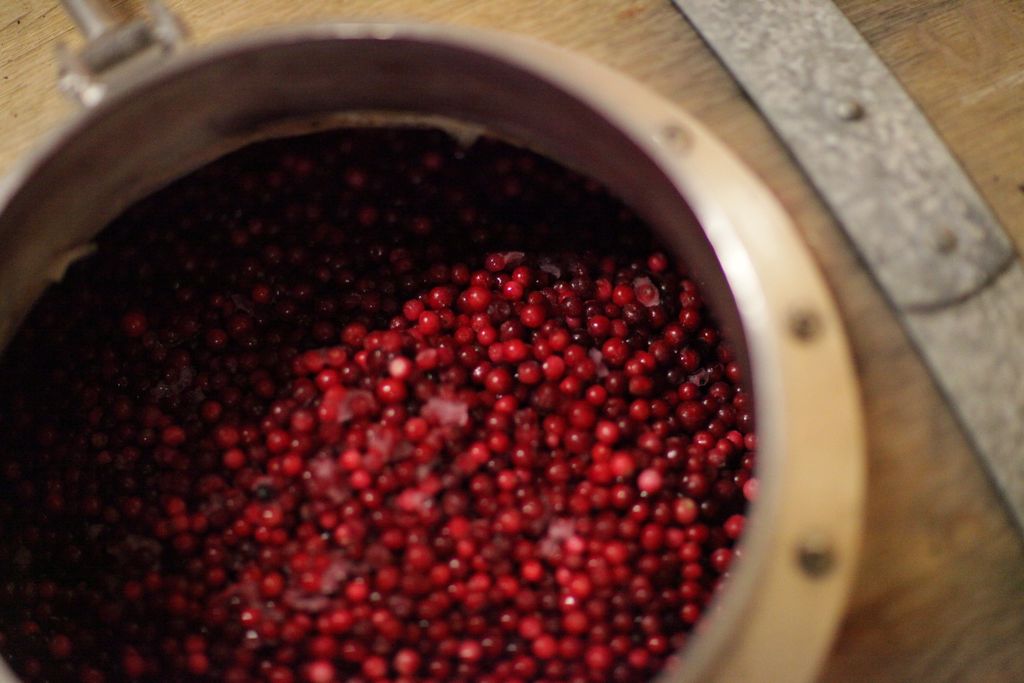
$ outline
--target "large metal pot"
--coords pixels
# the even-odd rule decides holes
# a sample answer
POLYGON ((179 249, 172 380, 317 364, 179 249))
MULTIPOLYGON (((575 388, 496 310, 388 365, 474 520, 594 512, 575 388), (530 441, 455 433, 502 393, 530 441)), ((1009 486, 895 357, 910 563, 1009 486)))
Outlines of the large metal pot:
MULTIPOLYGON (((157 5, 154 23, 118 24, 99 0, 64 0, 91 42, 79 57, 65 55, 64 83, 86 106, 0 183, 0 349, 40 294, 75 259, 89 252, 91 238, 131 203, 218 156, 256 139, 368 120, 405 124, 412 118, 485 129, 491 134, 522 142, 607 184, 660 233, 701 285, 750 370, 759 430, 759 492, 730 581, 682 655, 684 666, 665 675, 674 680, 809 680, 819 667, 834 634, 856 564, 864 486, 863 435, 855 379, 841 322, 825 285, 789 219, 763 184, 693 118, 621 75, 571 53, 522 37, 439 25, 326 23, 273 30, 199 48, 177 51, 177 24, 157 5)), ((0 681, 13 680, 0 663, 0 681)))

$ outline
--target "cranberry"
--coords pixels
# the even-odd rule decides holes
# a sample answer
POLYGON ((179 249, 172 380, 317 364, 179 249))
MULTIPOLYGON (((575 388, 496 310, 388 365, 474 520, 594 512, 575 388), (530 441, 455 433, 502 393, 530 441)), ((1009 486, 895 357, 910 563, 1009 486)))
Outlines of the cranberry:
POLYGON ((653 468, 648 468, 640 473, 637 483, 641 491, 650 494, 656 493, 661 490, 663 483, 663 478, 660 472, 653 468))
POLYGON ((744 516, 739 514, 735 514, 726 519, 723 525, 723 529, 728 537, 734 540, 739 538, 743 531, 745 522, 744 516))
POLYGON ((738 560, 748 501, 756 498, 754 414, 738 358, 722 339, 694 281, 677 269, 637 218, 597 185, 529 152, 484 137, 465 149, 438 131, 351 130, 258 144, 214 163, 136 205, 98 237, 99 250, 45 295, 0 360, 0 430, 11 438, 0 473, 0 576, 0 613, 19 617, 0 633, 0 649, 24 680, 215 680, 228 682, 634 680, 653 679, 683 643, 738 560))
POLYGON ((66 659, 72 654, 72 643, 68 636, 62 634, 58 634, 51 639, 49 646, 50 654, 56 659, 66 659))
POLYGON ((538 328, 546 321, 546 313, 543 306, 538 304, 530 304, 523 307, 520 313, 520 319, 525 326, 529 328, 538 328))
POLYGON ((311 683, 330 683, 335 680, 335 667, 330 661, 324 660, 315 660, 307 665, 304 673, 305 679, 311 683))
POLYGON ((555 638, 547 633, 535 638, 532 644, 532 651, 535 656, 542 660, 547 660, 553 658, 557 654, 558 644, 555 638))
POLYGON ((404 676, 414 676, 420 668, 421 664, 421 658, 418 652, 411 648, 405 648, 397 652, 394 658, 393 663, 394 669, 400 674, 404 676))
POLYGON ((129 337, 139 337, 147 330, 147 320, 145 314, 136 310, 125 314, 121 321, 121 327, 125 335, 129 337))

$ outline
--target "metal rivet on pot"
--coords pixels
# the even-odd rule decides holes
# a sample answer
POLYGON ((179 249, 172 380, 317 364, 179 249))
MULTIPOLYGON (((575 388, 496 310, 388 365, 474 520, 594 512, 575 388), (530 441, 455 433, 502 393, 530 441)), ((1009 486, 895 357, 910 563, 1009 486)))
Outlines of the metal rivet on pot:
POLYGON ((842 120, 847 121, 856 121, 864 117, 865 111, 863 105, 855 99, 843 99, 836 103, 834 111, 836 116, 842 120))
POLYGON ((687 152, 692 146, 693 140, 690 134, 682 125, 675 123, 671 123, 664 126, 658 133, 658 138, 660 142, 674 151, 679 152, 687 152))
POLYGON ((804 537, 797 547, 797 561, 800 568, 807 576, 814 578, 820 578, 829 573, 835 566, 835 553, 832 545, 828 538, 819 533, 812 533, 804 537))
POLYGON ((791 314, 789 320, 789 328, 794 337, 802 341, 810 341, 820 333, 822 325, 820 318, 814 311, 802 309, 798 309, 791 314))
POLYGON ((938 252, 944 254, 949 254, 955 251, 958 245, 958 240, 956 235, 949 227, 943 227, 936 236, 935 241, 935 247, 938 252))

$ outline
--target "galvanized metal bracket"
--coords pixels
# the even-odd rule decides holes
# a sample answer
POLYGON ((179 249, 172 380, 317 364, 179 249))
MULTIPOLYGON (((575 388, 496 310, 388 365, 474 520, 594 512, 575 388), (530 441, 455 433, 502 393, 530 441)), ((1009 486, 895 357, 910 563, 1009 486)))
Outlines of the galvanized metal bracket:
POLYGON ((1013 258, 1011 243, 921 111, 867 43, 832 2, 825 0, 674 0, 746 90, 786 144, 857 245, 863 257, 895 304, 912 309, 934 308, 966 297, 988 284, 1013 258))
POLYGON ((63 0, 63 4, 88 41, 80 51, 74 52, 62 43, 57 46, 60 89, 84 106, 95 106, 116 83, 118 76, 127 71, 151 66, 153 62, 176 50, 184 41, 187 33, 184 25, 160 0, 148 0, 150 19, 121 20, 103 0, 63 0))
POLYGON ((958 163, 903 87, 833 2, 826 0, 674 0, 765 116, 841 224, 888 299, 962 423, 1022 529, 1024 523, 1024 346, 1019 340, 1024 330, 1024 273, 1011 242, 958 163))

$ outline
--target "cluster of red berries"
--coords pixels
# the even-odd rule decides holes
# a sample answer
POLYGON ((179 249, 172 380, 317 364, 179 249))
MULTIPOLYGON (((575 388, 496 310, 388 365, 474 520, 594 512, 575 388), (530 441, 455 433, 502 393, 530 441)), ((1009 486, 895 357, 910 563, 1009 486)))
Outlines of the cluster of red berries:
POLYGON ((696 288, 660 251, 647 228, 597 185, 527 151, 484 138, 466 149, 439 131, 342 131, 257 145, 220 160, 139 204, 99 236, 100 249, 46 295, 7 350, 0 372, 0 558, 0 651, 23 679, 93 683, 122 680, 328 683, 332 681, 636 681, 653 677, 682 645, 728 571, 755 484, 751 397, 696 288))

